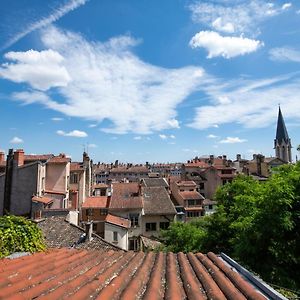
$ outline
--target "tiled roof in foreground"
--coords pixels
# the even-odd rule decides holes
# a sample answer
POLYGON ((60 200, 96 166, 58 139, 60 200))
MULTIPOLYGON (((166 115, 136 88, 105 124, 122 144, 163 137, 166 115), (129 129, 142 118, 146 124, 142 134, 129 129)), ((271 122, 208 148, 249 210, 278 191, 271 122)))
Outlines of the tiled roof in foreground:
POLYGON ((69 249, 62 248, 14 259, 4 259, 0 261, 0 299, 77 299, 147 299, 151 300, 160 299, 253 299, 258 300, 266 298, 259 293, 236 272, 231 269, 218 257, 212 253, 205 255, 199 253, 195 254, 142 252, 119 252, 110 250, 105 252, 69 249))

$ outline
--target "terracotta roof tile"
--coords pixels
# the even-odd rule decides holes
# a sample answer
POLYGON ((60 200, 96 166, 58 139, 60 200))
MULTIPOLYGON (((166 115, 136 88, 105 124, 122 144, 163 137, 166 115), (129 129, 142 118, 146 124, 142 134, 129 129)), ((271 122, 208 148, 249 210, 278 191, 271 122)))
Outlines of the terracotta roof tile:
POLYGON ((33 198, 32 196, 32 201, 38 202, 46 204, 48 204, 52 202, 53 202, 54 199, 48 197, 44 197, 34 196, 33 198))
POLYGON ((70 165, 70 171, 84 171, 82 164, 82 163, 75 162, 71 162, 70 165))
POLYGON ((40 155, 24 155, 24 159, 25 163, 26 161, 30 162, 35 161, 46 161, 51 158, 55 156, 52 154, 42 154, 40 155))
POLYGON ((106 251, 111 249, 118 250, 119 248, 107 242, 96 234, 92 234, 93 238, 91 241, 85 241, 78 243, 80 239, 85 232, 84 229, 69 223, 70 222, 65 221, 65 217, 61 216, 52 216, 47 218, 43 221, 38 223, 38 227, 42 230, 47 246, 51 248, 74 247, 80 249, 95 249, 103 251, 106 251))
POLYGON ((105 223, 106 222, 122 227, 126 228, 130 228, 131 227, 131 223, 129 219, 127 219, 117 216, 109 214, 108 214, 105 219, 105 223))
POLYGON ((168 193, 164 187, 145 187, 141 190, 143 191, 143 195, 144 211, 146 215, 155 215, 176 214, 176 211, 168 193))
POLYGON ((204 198, 201 194, 196 191, 182 191, 184 192, 179 192, 180 196, 185 200, 192 199, 196 199, 196 200, 198 199, 203 200, 204 198))
POLYGON ((0 299, 30 299, 34 298, 47 299, 144 299, 150 300, 163 299, 215 299, 219 300, 232 299, 244 299, 260 300, 267 299, 250 284, 237 272, 232 270, 218 257, 212 253, 205 255, 199 253, 195 254, 142 252, 119 252, 110 250, 105 252, 68 249, 63 248, 14 259, 1 259, 0 266, 4 272, 0 272, 0 299))
POLYGON ((71 159, 67 157, 63 156, 57 156, 50 158, 48 161, 48 163, 60 163, 65 164, 71 161, 71 159))
POLYGON ((143 208, 143 203, 142 199, 139 195, 139 184, 137 183, 113 183, 112 188, 112 195, 111 200, 109 206, 110 209, 125 209, 127 208, 132 209, 139 208, 143 208))
POLYGON ((91 197, 87 197, 82 205, 82 208, 106 208, 108 204, 108 197, 106 196, 95 196, 91 197))

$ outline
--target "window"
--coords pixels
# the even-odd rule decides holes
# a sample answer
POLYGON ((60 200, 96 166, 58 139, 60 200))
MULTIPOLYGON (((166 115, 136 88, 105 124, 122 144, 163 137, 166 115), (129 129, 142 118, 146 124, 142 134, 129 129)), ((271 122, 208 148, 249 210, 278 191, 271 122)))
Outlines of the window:
POLYGON ((113 242, 118 242, 118 232, 114 231, 113 234, 113 242))
POLYGON ((93 216, 93 210, 89 208, 89 209, 86 210, 86 216, 88 217, 89 216, 93 216))
POLYGON ((204 183, 200 183, 199 186, 200 189, 204 189, 204 183))
POLYGON ((168 229, 168 228, 170 224, 169 222, 160 222, 160 229, 164 230, 168 229))
POLYGON ((70 176, 70 183, 73 184, 77 184, 78 182, 78 174, 76 173, 71 173, 70 176))
POLYGON ((129 218, 131 222, 131 227, 134 227, 139 226, 139 214, 129 214, 129 218))
POLYGON ((134 239, 129 239, 129 250, 138 251, 139 249, 139 244, 137 239, 133 238, 134 239))
POLYGON ((93 223, 93 231, 97 231, 97 223, 93 223))
POLYGON ((151 231, 156 231, 156 223, 146 223, 146 232, 151 231))
POLYGON ((107 215, 108 214, 108 210, 106 209, 100 209, 100 215, 107 215))
POLYGON ((199 217, 200 216, 199 212, 195 212, 193 211, 191 212, 187 212, 187 217, 199 217))
POLYGON ((212 210, 213 209, 213 205, 208 205, 209 210, 212 210))

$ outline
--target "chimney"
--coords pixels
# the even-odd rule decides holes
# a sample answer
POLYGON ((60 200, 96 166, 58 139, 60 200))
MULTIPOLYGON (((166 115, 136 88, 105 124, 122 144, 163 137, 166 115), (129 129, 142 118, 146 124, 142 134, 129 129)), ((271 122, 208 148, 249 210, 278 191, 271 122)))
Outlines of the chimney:
POLYGON ((86 222, 85 225, 85 231, 86 237, 86 241, 91 241, 92 239, 92 226, 93 222, 91 220, 90 222, 86 222))
POLYGON ((16 161, 18 166, 20 166, 24 165, 24 153, 23 149, 17 149, 14 153, 14 161, 16 161))
POLYGON ((241 160, 241 154, 237 154, 236 156, 236 160, 239 161, 241 160))
POLYGON ((214 155, 210 155, 209 158, 209 164, 212 165, 214 164, 214 155))
POLYGON ((253 154, 253 160, 256 160, 257 156, 256 154, 253 154))
POLYGON ((0 163, 5 161, 5 153, 1 151, 0 154, 0 163))

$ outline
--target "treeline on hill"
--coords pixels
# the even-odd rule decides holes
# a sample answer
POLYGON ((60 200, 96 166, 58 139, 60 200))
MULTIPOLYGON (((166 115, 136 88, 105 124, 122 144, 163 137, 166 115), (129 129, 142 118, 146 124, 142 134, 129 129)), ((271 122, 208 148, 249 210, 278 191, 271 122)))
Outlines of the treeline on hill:
POLYGON ((231 184, 227 184, 219 188, 216 194, 218 205, 216 213, 189 223, 173 223, 168 230, 164 232, 164 242, 168 251, 199 252, 206 253, 210 251, 217 253, 223 252, 235 259, 243 265, 258 274, 267 282, 293 289, 300 290, 300 163, 293 165, 286 165, 278 168, 268 181, 261 183, 247 176, 238 176, 231 184))

